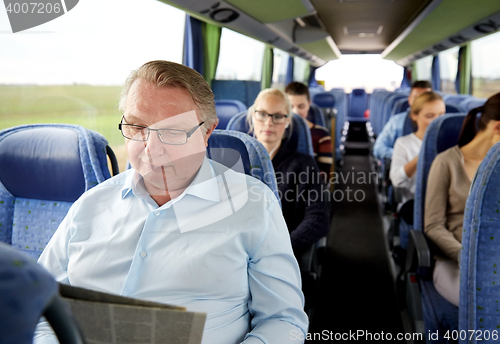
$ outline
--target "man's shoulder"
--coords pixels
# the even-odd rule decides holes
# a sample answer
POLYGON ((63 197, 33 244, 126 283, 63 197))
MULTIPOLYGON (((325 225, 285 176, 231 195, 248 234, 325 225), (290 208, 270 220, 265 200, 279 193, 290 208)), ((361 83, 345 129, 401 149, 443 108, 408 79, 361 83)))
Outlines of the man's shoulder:
POLYGON ((94 198, 98 193, 99 197, 103 197, 103 193, 105 195, 114 196, 115 193, 119 192, 128 185, 131 184, 131 179, 133 178, 134 170, 130 169, 108 179, 85 192, 79 199, 94 198))

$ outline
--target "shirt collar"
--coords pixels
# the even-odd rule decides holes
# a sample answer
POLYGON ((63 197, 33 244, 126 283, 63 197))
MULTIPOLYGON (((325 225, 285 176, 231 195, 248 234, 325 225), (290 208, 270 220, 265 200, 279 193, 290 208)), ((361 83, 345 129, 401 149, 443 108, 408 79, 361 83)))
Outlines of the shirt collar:
MULTIPOLYGON (((220 195, 216 175, 210 160, 206 157, 205 157, 201 166, 192 182, 176 200, 179 200, 187 194, 210 201, 220 202, 220 195)), ((122 190, 122 199, 126 197, 132 192, 136 196, 144 199, 149 195, 144 185, 143 177, 136 171, 134 169, 127 182, 122 190)))

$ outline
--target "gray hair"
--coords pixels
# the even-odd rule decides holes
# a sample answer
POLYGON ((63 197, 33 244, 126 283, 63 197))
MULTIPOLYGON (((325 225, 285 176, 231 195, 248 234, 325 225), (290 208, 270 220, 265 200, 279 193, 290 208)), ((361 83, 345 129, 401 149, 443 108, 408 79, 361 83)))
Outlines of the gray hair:
POLYGON ((200 110, 201 120, 205 122, 205 128, 209 128, 217 123, 218 120, 215 108, 214 95, 210 87, 201 74, 194 70, 186 66, 174 62, 159 60, 147 62, 138 69, 131 72, 122 89, 119 102, 119 111, 124 112, 129 91, 133 83, 138 79, 149 82, 158 87, 172 87, 183 88, 187 90, 194 102, 200 110))

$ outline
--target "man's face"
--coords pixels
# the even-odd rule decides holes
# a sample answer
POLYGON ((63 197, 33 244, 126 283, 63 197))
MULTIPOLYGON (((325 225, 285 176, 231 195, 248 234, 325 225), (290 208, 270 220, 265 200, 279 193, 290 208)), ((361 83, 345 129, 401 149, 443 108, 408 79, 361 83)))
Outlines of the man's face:
POLYGON ((411 108, 414 100, 423 93, 432 91, 432 89, 430 88, 412 88, 412 89, 408 97, 408 102, 411 108))
POLYGON ((307 118, 308 112, 310 108, 310 101, 308 100, 306 95, 288 95, 292 108, 292 111, 300 116, 305 119, 307 118))
MULTIPOLYGON (((182 192, 191 182, 202 163, 208 140, 213 128, 206 130, 203 126, 194 131, 194 132, 184 145, 170 145, 161 141, 157 131, 150 131, 148 141, 137 141, 125 139, 126 149, 131 166, 143 177, 146 188, 151 195, 164 195, 166 189, 171 194, 176 191, 182 192)), ((138 125, 155 129, 176 129, 189 131, 197 126, 200 122, 197 115, 198 108, 186 89, 173 87, 157 87, 148 82, 138 79, 132 84, 127 97, 123 123, 138 125)), ((140 133, 136 139, 144 139, 140 133)), ((163 139, 167 140, 165 134, 163 139)))

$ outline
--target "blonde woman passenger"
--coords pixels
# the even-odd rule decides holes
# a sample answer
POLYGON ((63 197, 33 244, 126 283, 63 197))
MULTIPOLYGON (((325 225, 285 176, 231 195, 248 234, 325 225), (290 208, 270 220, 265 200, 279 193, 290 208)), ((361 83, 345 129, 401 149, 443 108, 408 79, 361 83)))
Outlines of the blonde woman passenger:
POLYGON ((329 228, 329 213, 327 199, 327 193, 323 193, 324 187, 319 176, 320 171, 313 157, 290 149, 286 148, 287 128, 292 129, 292 114, 290 102, 287 97, 282 91, 275 89, 267 89, 260 92, 247 114, 247 120, 256 139, 263 144, 270 156, 275 171, 284 217, 290 233, 292 247, 296 256, 300 256, 302 252, 326 234, 329 228))

